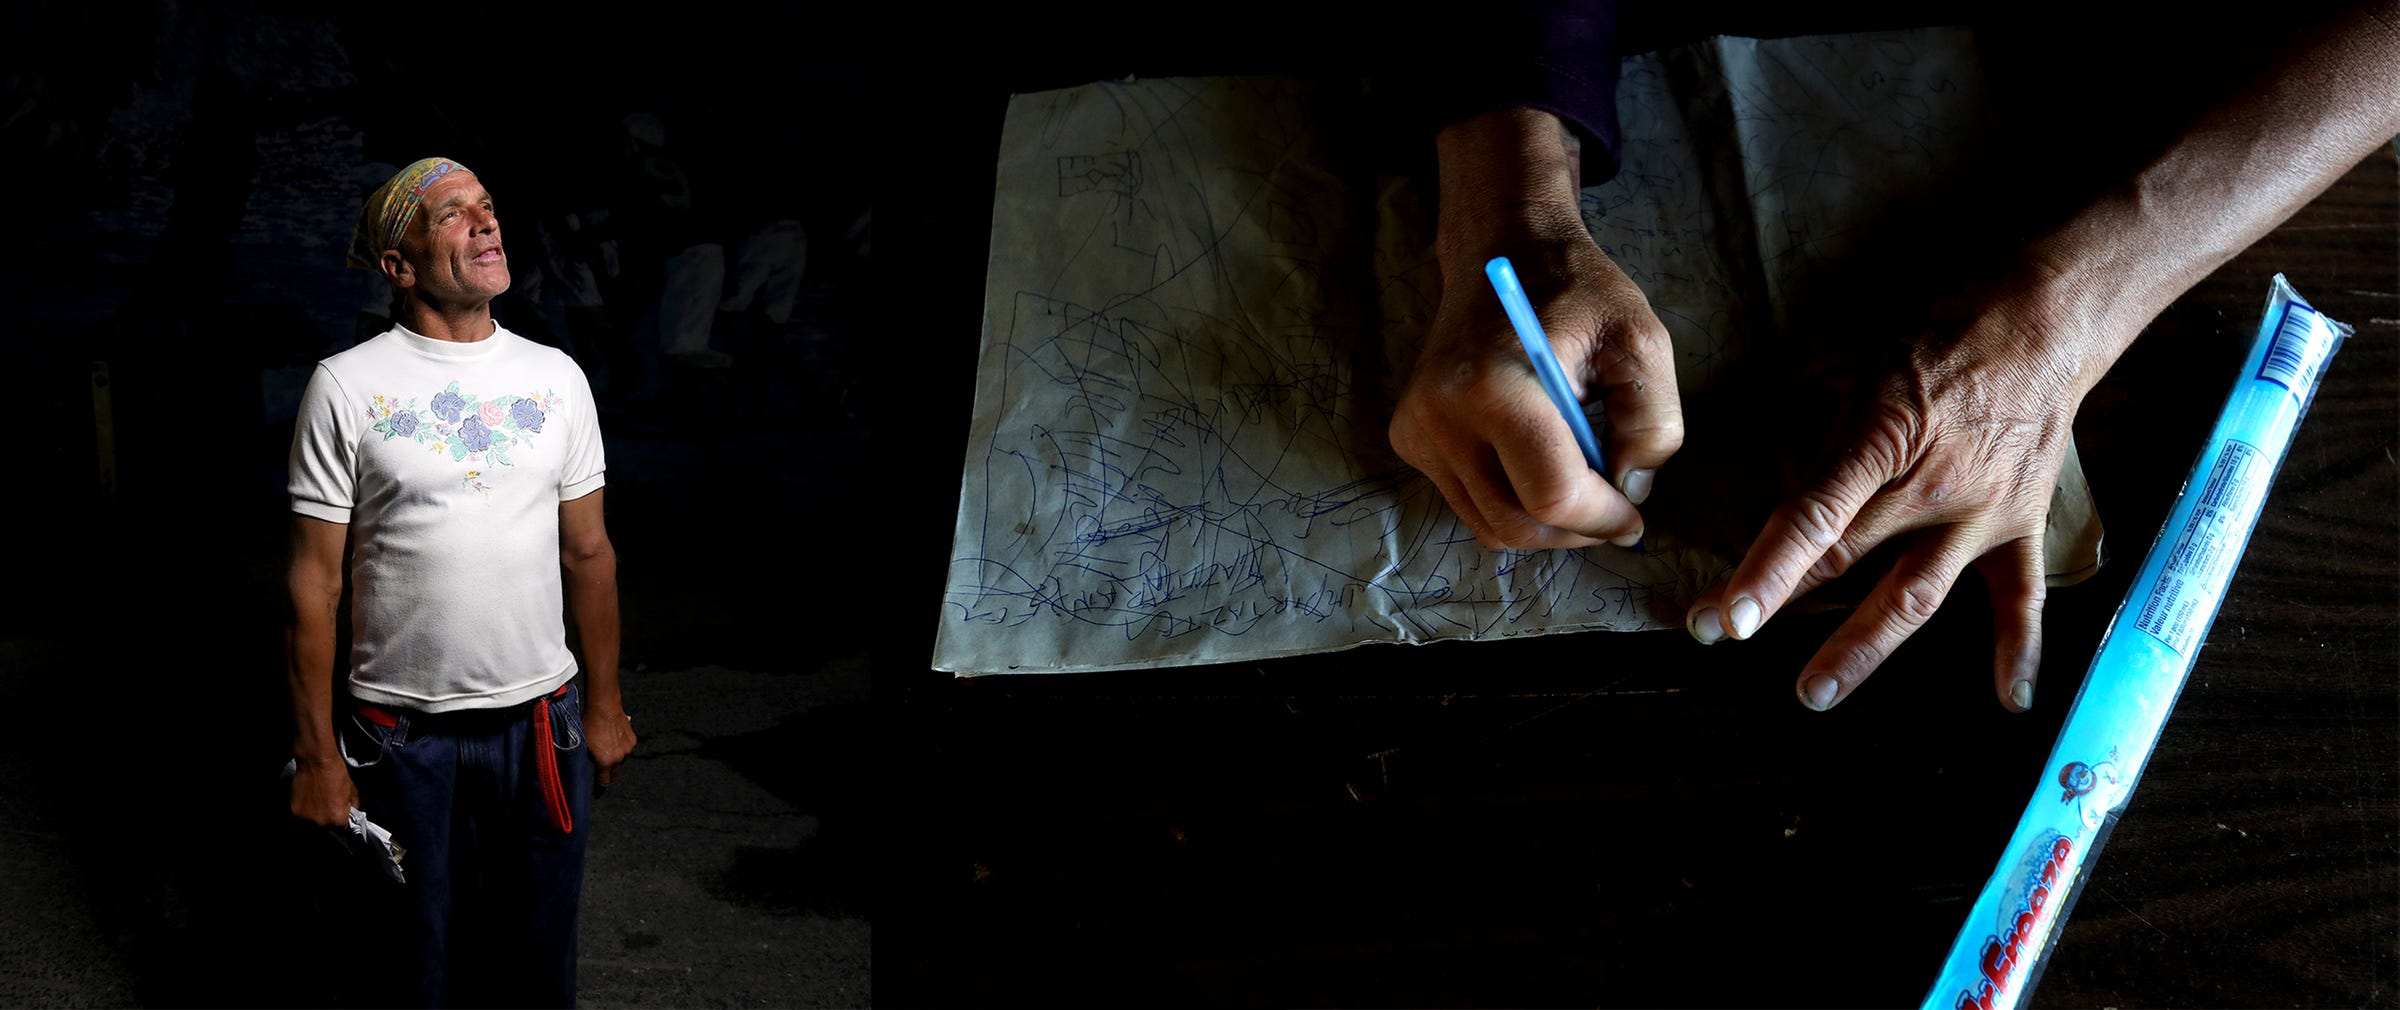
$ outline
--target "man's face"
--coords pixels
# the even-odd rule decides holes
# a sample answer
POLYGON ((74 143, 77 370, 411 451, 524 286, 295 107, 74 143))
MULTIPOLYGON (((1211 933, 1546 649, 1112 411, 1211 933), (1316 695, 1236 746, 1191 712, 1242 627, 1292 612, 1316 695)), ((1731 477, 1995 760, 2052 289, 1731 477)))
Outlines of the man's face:
POLYGON ((405 268, 406 281, 425 302, 438 308, 468 307, 486 303, 509 288, 510 278, 491 196, 472 173, 461 168, 448 173, 427 191, 396 252, 386 253, 387 261, 397 254, 405 268))

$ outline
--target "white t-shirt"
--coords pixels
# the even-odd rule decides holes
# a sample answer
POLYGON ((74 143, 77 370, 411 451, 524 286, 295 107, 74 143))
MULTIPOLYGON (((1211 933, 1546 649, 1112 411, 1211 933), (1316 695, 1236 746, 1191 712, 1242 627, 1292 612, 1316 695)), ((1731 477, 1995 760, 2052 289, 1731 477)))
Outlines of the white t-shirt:
POLYGON ((291 508, 300 515, 348 525, 353 593, 350 690, 361 700, 429 712, 509 706, 555 689, 578 671, 565 640, 558 528, 559 505, 601 488, 605 475, 603 448, 587 379, 568 355, 496 327, 492 336, 472 344, 438 340, 400 326, 319 363, 301 400, 290 461, 291 508))

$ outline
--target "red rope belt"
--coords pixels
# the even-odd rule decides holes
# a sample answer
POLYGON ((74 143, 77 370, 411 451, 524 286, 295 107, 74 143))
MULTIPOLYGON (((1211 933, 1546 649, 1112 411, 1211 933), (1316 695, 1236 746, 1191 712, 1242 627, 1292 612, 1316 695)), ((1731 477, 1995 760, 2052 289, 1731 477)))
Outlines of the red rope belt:
MULTIPOLYGON (((536 713, 537 761, 540 786, 551 821, 562 833, 571 833, 573 829, 571 812, 559 774, 549 712, 549 697, 538 700, 536 713)), ((563 695, 568 688, 565 684, 552 697, 563 695)))
MULTIPOLYGON (((537 753, 536 758, 538 782, 551 823, 562 833, 572 833, 572 817, 558 769, 556 749, 549 714, 549 700, 566 694, 569 685, 563 685, 551 695, 537 700, 534 714, 537 753)), ((391 713, 371 705, 360 703, 357 709, 369 720, 388 729, 397 725, 397 717, 391 713)))

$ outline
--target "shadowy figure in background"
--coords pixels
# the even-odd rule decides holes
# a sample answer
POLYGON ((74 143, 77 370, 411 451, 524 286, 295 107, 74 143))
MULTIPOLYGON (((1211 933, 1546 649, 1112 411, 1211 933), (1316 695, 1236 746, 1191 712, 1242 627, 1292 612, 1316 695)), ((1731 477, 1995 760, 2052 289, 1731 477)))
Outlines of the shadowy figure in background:
POLYGON ((610 216, 607 208, 595 206, 561 213, 552 219, 536 222, 540 259, 539 302, 561 335, 564 347, 586 369, 605 403, 631 369, 625 336, 610 320, 606 293, 623 275, 616 241, 608 227, 610 216))
POLYGON ((724 245, 703 214, 706 197, 683 143, 671 148, 667 117, 648 111, 635 111, 622 119, 623 145, 615 174, 620 194, 613 222, 623 247, 627 297, 617 306, 616 321, 634 334, 636 348, 656 347, 656 356, 641 356, 627 382, 613 383, 620 406, 635 413, 688 417, 668 398, 684 384, 690 370, 728 368, 731 358, 709 346, 725 279, 724 245))

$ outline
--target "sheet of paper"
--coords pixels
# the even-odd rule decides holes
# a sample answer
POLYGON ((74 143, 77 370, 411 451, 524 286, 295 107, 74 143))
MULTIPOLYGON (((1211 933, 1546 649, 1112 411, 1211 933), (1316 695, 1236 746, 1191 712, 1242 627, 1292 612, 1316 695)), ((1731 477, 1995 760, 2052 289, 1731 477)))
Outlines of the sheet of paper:
MULTIPOLYGON (((934 668, 966 675, 1223 663, 1395 642, 1677 627, 1688 599, 1732 566, 1724 541, 1659 528, 1638 548, 1492 552, 1479 546, 1427 481, 1392 456, 1383 434, 1396 381, 1441 292, 1430 250, 1431 197, 1419 182, 1375 175, 1357 156, 1358 90, 1347 83, 1288 78, 1187 78, 1104 83, 1012 98, 1000 149, 978 385, 934 668)), ((1791 321, 1786 295, 1841 258, 1858 223, 1951 175, 1979 109, 1971 41, 1962 31, 1915 32, 1763 41, 1724 39, 1626 61, 1620 94, 1624 169, 1583 196, 1594 236, 1647 295, 1675 341, 1687 405, 1791 321)), ((2098 547, 2094 520, 2053 539, 2052 572, 2075 567, 2073 542, 2098 547)), ((2088 501, 2071 460, 2060 498, 2088 501)))

